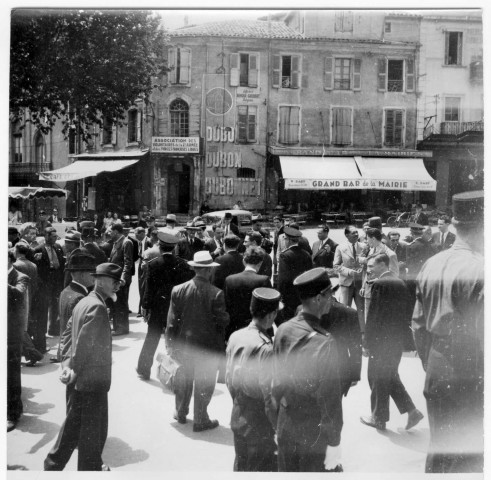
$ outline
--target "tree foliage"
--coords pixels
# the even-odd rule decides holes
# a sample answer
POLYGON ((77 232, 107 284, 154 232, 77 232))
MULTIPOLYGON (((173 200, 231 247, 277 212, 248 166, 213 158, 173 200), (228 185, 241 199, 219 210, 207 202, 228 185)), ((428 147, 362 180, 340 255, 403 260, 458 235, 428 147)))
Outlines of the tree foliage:
POLYGON ((90 126, 94 124, 102 125, 101 114, 107 115, 120 125, 128 108, 139 98, 147 102, 153 87, 153 79, 166 71, 163 55, 167 37, 161 25, 160 18, 149 11, 80 10, 13 10, 11 25, 10 70, 10 114, 13 121, 31 122, 46 134, 59 120, 62 124, 62 130, 65 135, 70 127, 76 127, 85 142, 90 136, 90 126))

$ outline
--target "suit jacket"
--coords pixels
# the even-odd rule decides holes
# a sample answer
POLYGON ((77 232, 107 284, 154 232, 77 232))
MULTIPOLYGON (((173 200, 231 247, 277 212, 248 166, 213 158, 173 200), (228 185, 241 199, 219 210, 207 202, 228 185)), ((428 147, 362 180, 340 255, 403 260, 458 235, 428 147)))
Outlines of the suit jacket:
POLYGON ((424 226, 427 226, 429 223, 427 215, 422 212, 418 215, 415 215, 414 222, 424 226))
POLYGON ((371 300, 367 314, 367 319, 365 331, 365 339, 366 345, 369 350, 375 350, 382 353, 387 350, 402 350, 404 343, 409 332, 410 317, 411 315, 409 304, 409 293, 404 282, 388 270, 372 283, 371 296, 371 300))
POLYGON ((242 328, 248 325, 251 319, 250 306, 253 289, 261 287, 271 288, 271 283, 268 276, 261 275, 251 270, 246 270, 242 272, 228 276, 225 280, 224 292, 227 311, 230 316, 230 322, 226 331, 226 339, 228 339, 233 332, 242 328))
POLYGON ((215 269, 212 280, 212 284, 218 288, 223 290, 225 285, 225 279, 229 276, 244 271, 245 267, 243 263, 241 254, 234 250, 228 252, 223 255, 216 258, 215 262, 221 265, 215 269))
POLYGON ((64 349, 67 360, 64 365, 71 367, 77 375, 75 388, 80 391, 90 391, 105 392, 109 391, 111 383, 112 345, 111 328, 106 305, 103 299, 96 291, 92 291, 78 302, 73 311, 71 325, 71 344, 69 349, 64 349))
POLYGON ((407 279, 413 282, 416 278, 425 262, 436 253, 431 244, 425 241, 421 237, 417 237, 412 243, 408 245, 406 250, 407 256, 406 255, 407 269, 407 279))
POLYGON ((8 283, 7 287, 8 291, 7 302, 8 307, 7 318, 7 343, 10 345, 14 345, 22 343, 22 338, 24 330, 24 323, 26 312, 25 298, 29 283, 29 278, 25 275, 14 268, 12 268, 8 275, 8 283))
POLYGON ((95 258, 96 261, 96 265, 107 262, 107 257, 105 253, 96 243, 90 242, 86 242, 83 246, 84 249, 95 258))
POLYGON ((133 243, 131 240, 125 237, 121 237, 118 241, 114 242, 111 253, 109 258, 109 262, 114 263, 123 268, 122 278, 128 286, 131 282, 132 276, 134 274, 134 270, 133 251, 134 250, 133 243))
POLYGON ((220 245, 215 238, 208 238, 205 242, 205 249, 209 251, 213 259, 217 258, 219 256, 224 254, 223 245, 223 240, 220 245), (215 253, 218 248, 219 252, 215 253))
MULTIPOLYGON (((229 234, 233 234, 232 233, 239 237, 241 236, 239 228, 235 223, 231 222, 229 225, 229 234)), ((220 224, 221 228, 223 228, 225 232, 227 227, 224 222, 222 221, 220 224)))
POLYGON ((34 254, 40 253, 42 254, 41 259, 35 262, 38 269, 38 290, 45 292, 52 292, 57 295, 63 288, 63 283, 65 263, 65 259, 63 255, 63 250, 59 244, 55 243, 53 247, 57 256, 60 267, 56 270, 52 270, 50 267, 50 262, 48 253, 45 244, 35 247, 34 254))
POLYGON ((172 348, 176 348, 181 351, 196 352, 196 346, 215 351, 224 351, 223 334, 224 328, 229 324, 229 315, 226 310, 223 291, 219 289, 200 277, 196 277, 191 280, 172 289, 170 305, 167 320, 166 335, 166 344, 172 348))
POLYGON ((321 249, 320 247, 322 242, 319 240, 314 243, 312 249, 312 256, 313 266, 316 267, 333 268, 334 257, 335 255, 335 251, 338 246, 338 244, 329 238, 328 238, 321 249))
POLYGON ((364 244, 357 242, 354 244, 357 257, 355 261, 353 253, 353 244, 346 242, 345 243, 338 245, 334 253, 334 259, 333 264, 334 270, 339 274, 339 286, 350 286, 356 280, 359 285, 356 286, 361 289, 361 274, 355 274, 355 270, 360 268, 358 261, 358 256, 361 255, 364 250, 364 244))
POLYGON ((85 297, 88 293, 82 286, 72 281, 60 294, 59 303, 60 331, 63 339, 63 334, 69 319, 72 316, 73 310, 80 300, 85 297))
POLYGON ((266 251, 265 253, 265 257, 260 268, 258 272, 259 275, 264 275, 268 277, 269 278, 271 278, 273 271, 273 265, 271 257, 266 251))
POLYGON ((177 255, 181 258, 188 261, 193 259, 195 253, 202 250, 205 250, 205 246, 204 241, 199 238, 195 236, 192 241, 186 237, 179 241, 177 248, 177 255))
POLYGON ((437 251, 440 251, 445 250, 451 248, 456 239, 456 235, 451 232, 447 232, 443 245, 441 243, 441 232, 439 231, 432 235, 433 242, 436 247, 437 251))
MULTIPOLYGON (((279 258, 280 254, 286 250, 286 237, 283 232, 278 238, 277 248, 276 251, 276 255, 277 263, 279 262, 279 258)), ((312 250, 310 246, 309 242, 307 238, 303 236, 299 238, 298 246, 305 251, 311 256, 312 254, 312 250)))

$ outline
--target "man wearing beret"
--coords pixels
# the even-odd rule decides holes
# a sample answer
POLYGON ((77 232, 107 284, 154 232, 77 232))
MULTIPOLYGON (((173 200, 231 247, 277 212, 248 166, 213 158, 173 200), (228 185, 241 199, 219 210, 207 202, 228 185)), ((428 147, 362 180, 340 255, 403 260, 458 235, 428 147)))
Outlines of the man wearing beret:
POLYGON ((281 253, 279 257, 278 278, 278 289, 282 296, 282 300, 285 306, 282 312, 282 322, 294 317, 297 306, 301 303, 297 289, 292 285, 295 278, 304 272, 312 268, 312 261, 310 256, 306 251, 299 247, 299 238, 303 235, 299 230, 289 227, 284 227, 284 233, 286 241, 286 250, 281 253))
POLYGON ((110 470, 103 464, 102 453, 107 436, 108 422, 108 409, 107 394, 111 384, 112 346, 111 329, 105 301, 109 298, 114 299, 121 283, 122 268, 111 262, 98 265, 94 274, 95 280, 94 290, 78 302, 73 311, 71 335, 71 344, 60 380, 66 384, 73 384, 74 388, 70 401, 66 418, 60 430, 56 443, 44 461, 44 470, 63 470, 75 448, 78 448, 78 471, 93 471, 110 470))
POLYGON ((331 283, 325 268, 320 267, 308 271, 295 278, 294 285, 302 302, 302 309, 297 316, 279 326, 274 339, 274 351, 273 396, 279 408, 277 427, 278 451, 278 470, 286 472, 323 472, 327 470, 343 471, 340 465, 340 435, 343 422, 342 413, 342 395, 338 349, 334 339, 320 324, 321 317, 329 312, 333 302, 331 283))
POLYGON ((271 394, 273 342, 269 333, 280 306, 280 292, 270 288, 257 288, 252 291, 250 303, 250 321, 249 325, 233 333, 228 341, 227 352, 226 383, 233 400, 233 406, 230 425, 234 435, 235 456, 234 471, 277 471, 277 463, 275 454, 276 446, 274 439, 277 420, 277 409, 273 403, 271 394))
POLYGON ((175 247, 178 242, 178 237, 165 232, 158 232, 160 255, 151 260, 148 265, 142 302, 142 308, 147 312, 146 317, 148 325, 148 330, 138 361, 136 372, 144 381, 149 379, 154 356, 162 334, 165 330, 171 295, 172 288, 191 279, 194 275, 186 261, 176 256, 175 247))
POLYGON ((8 229, 8 240, 12 245, 13 248, 20 240, 19 236, 19 232, 16 226, 9 226, 8 229))
POLYGON ((453 223, 456 230, 456 239, 452 247, 437 254, 426 262, 417 277, 416 298, 412 324, 416 346, 426 372, 424 394, 426 398, 430 429, 430 442, 425 469, 426 473, 483 473, 484 369, 484 234, 484 191, 459 193, 453 197, 453 223))

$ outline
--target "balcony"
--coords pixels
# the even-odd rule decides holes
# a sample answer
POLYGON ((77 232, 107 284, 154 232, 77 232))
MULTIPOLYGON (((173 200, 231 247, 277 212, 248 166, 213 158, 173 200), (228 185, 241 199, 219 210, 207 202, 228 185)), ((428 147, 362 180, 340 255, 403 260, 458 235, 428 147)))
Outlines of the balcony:
POLYGON ((464 134, 468 134, 474 132, 484 132, 484 120, 468 122, 442 122, 438 124, 433 124, 425 128, 423 138, 425 139, 433 135, 443 135, 460 136, 464 134))
POLYGON ((38 163, 9 163, 9 185, 19 185, 36 184, 38 177, 38 172, 46 171, 52 169, 52 162, 42 162, 38 163))

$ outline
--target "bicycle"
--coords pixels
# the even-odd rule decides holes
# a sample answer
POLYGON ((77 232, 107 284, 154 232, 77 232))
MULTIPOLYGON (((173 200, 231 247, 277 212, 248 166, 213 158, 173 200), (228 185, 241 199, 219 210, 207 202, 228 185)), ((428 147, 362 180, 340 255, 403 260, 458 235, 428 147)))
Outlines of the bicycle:
POLYGON ((396 216, 392 216, 387 219, 387 226, 393 228, 408 227, 410 223, 414 222, 414 215, 411 214, 411 212, 403 212, 396 216))

